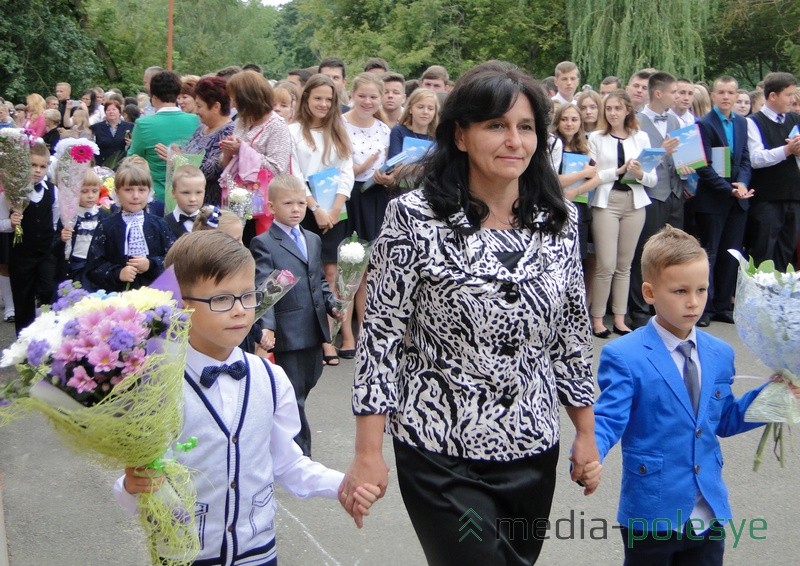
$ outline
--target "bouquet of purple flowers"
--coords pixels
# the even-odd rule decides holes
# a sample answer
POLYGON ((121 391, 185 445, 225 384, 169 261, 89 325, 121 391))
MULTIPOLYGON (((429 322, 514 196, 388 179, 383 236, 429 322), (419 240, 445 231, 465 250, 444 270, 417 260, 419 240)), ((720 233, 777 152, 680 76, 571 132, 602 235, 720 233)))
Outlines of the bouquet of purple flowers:
POLYGON ((190 449, 196 441, 177 443, 183 424, 183 381, 189 317, 170 292, 147 287, 118 294, 88 293, 75 284, 64 282, 59 288, 59 299, 20 334, 18 340, 2 353, 1 367, 16 366, 20 377, 0 390, 0 426, 32 410, 43 413, 66 444, 114 469, 145 466, 162 471, 171 490, 140 496, 140 518, 149 539, 153 558, 170 565, 190 564, 200 548, 194 521, 195 494, 188 470, 177 462, 162 458, 169 449, 190 449))

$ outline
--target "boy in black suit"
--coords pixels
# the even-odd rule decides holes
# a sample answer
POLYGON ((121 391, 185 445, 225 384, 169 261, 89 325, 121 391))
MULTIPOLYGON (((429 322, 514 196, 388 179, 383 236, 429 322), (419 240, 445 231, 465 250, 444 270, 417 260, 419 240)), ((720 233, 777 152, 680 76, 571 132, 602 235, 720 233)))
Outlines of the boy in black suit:
POLYGON ((304 409, 306 397, 322 374, 322 343, 331 341, 327 315, 340 316, 334 307, 334 298, 325 279, 321 255, 321 239, 315 234, 298 226, 306 213, 306 192, 301 182, 291 175, 278 175, 270 182, 268 205, 274 214, 274 220, 269 230, 253 239, 250 246, 256 262, 256 282, 258 287, 274 269, 290 270, 298 282, 274 307, 263 316, 264 337, 260 345, 268 349, 274 346, 275 362, 284 369, 294 388, 301 420, 301 429, 295 440, 305 455, 310 456, 311 440, 310 430, 304 409))
POLYGON ((184 165, 176 168, 172 177, 172 195, 176 203, 175 209, 164 218, 176 239, 186 233, 191 231, 200 208, 203 204, 205 193, 205 177, 200 169, 191 165, 184 165))
POLYGON ((56 189, 54 185, 45 179, 50 153, 45 143, 36 143, 31 148, 31 179, 34 189, 30 194, 30 202, 23 212, 11 211, 10 218, 12 230, 21 224, 23 231, 22 241, 11 247, 9 263, 9 273, 15 308, 15 328, 17 334, 35 319, 37 298, 40 304, 51 304, 55 289, 55 274, 56 264, 52 249, 56 233, 56 223, 59 216, 56 189))

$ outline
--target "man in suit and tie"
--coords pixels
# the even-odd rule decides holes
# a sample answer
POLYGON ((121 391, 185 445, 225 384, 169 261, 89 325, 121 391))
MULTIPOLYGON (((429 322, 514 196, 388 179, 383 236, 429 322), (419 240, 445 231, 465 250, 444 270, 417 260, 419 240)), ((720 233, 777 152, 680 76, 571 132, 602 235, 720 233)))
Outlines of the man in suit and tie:
POLYGON ((272 179, 269 189, 269 207, 275 215, 269 230, 251 240, 250 248, 256 262, 256 283, 259 287, 274 269, 289 270, 294 276, 298 283, 262 317, 265 337, 260 344, 267 347, 274 346, 275 362, 284 369, 294 388, 301 422, 301 429, 295 440, 305 455, 311 456, 311 434, 304 408, 307 396, 320 377, 323 369, 322 344, 331 340, 327 315, 340 316, 336 310, 334 298, 325 279, 321 255, 321 241, 319 236, 298 226, 306 213, 306 192, 301 182, 291 175, 279 175, 272 179))
POLYGON ((649 238, 667 224, 677 228, 683 228, 683 193, 686 183, 680 179, 671 156, 678 144, 678 138, 668 138, 667 132, 673 131, 681 127, 678 119, 669 112, 674 103, 677 90, 676 78, 667 72, 655 72, 649 77, 647 90, 650 102, 637 114, 640 128, 649 136, 651 147, 661 147, 668 151, 656 169, 658 180, 654 187, 644 187, 652 202, 645 207, 645 221, 631 265, 631 277, 628 308, 632 328, 643 326, 647 323, 651 315, 650 309, 642 295, 641 255, 643 247, 649 238))
POLYGON ((709 255, 710 279, 706 309, 698 323, 700 327, 708 326, 711 319, 733 324, 733 303, 738 263, 726 250, 731 249, 742 250, 750 199, 755 192, 748 188, 751 178, 751 167, 748 146, 747 121, 732 111, 737 94, 738 83, 732 76, 722 76, 715 81, 711 95, 713 109, 698 121, 708 165, 697 170, 699 178, 697 191, 694 199, 697 236, 709 255), (730 148, 730 175, 722 171, 712 156, 712 148, 730 148))

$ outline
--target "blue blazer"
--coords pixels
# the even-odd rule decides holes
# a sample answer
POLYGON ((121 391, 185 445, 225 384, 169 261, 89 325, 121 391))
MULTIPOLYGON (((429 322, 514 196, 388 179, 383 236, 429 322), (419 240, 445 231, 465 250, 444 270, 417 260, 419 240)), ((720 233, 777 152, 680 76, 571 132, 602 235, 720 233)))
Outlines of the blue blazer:
POLYGON ((298 280, 295 286, 271 309, 262 317, 263 327, 275 331, 275 352, 281 352, 297 350, 318 346, 331 340, 327 316, 334 309, 334 298, 324 276, 321 257, 321 241, 318 235, 301 228, 306 240, 308 262, 304 259, 291 237, 273 223, 268 231, 252 239, 250 247, 256 262, 256 283, 258 287, 274 269, 289 270, 298 280))
MULTIPOLYGON (((763 387, 759 387, 736 399, 731 390, 734 372, 734 351, 728 344, 702 331, 697 331, 697 345, 701 370, 701 390, 697 415, 695 415, 683 379, 652 322, 645 326, 606 345, 601 353, 598 377, 601 394, 595 406, 595 431, 598 449, 603 460, 614 445, 621 440, 623 471, 617 520, 627 528, 631 519, 646 519, 649 525, 643 526, 637 521, 632 527, 651 531, 655 519, 666 518, 672 521, 672 528, 689 520, 699 490, 712 509, 714 517, 723 522, 732 517, 727 490, 722 477, 723 458, 717 436, 725 437, 756 428, 764 424, 744 422, 744 412, 763 387)), ((658 528, 666 528, 662 520, 658 528)))
MULTIPOLYGON (((86 268, 84 277, 91 286, 90 290, 101 289, 108 291, 124 291, 127 284, 119 280, 119 275, 128 259, 124 252, 126 226, 119 212, 102 220, 95 230, 87 257, 86 268)), ((150 264, 149 271, 138 275, 129 288, 134 289, 151 284, 164 270, 164 257, 175 240, 164 219, 145 212, 145 217, 143 229, 149 252, 148 257, 150 264)))
POLYGON ((723 126, 716 112, 713 110, 698 120, 699 127, 704 148, 709 165, 698 169, 697 173, 700 178, 696 195, 694 199, 697 212, 710 213, 720 213, 730 205, 731 199, 736 200, 743 210, 748 210, 750 199, 737 199, 731 195, 732 187, 731 182, 739 182, 749 187, 752 173, 748 147, 747 120, 732 112, 734 131, 734 146, 731 151, 731 177, 727 179, 720 177, 711 166, 711 147, 729 146, 723 126))

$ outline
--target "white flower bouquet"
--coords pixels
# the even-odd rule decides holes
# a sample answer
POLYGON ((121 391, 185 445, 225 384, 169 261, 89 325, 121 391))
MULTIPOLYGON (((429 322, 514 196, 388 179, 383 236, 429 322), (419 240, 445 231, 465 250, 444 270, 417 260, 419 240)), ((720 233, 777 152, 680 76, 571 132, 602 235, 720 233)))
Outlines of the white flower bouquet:
MULTIPOLYGON (((350 308, 368 265, 371 246, 368 242, 359 239, 355 232, 339 244, 337 255, 337 272, 333 291, 335 298, 337 311, 343 312, 350 308)), ((341 328, 341 321, 337 319, 334 323, 331 339, 332 343, 341 328)))
MULTIPOLYGON (((31 144, 37 141, 25 130, 14 128, 2 128, 0 132, 0 191, 4 194, 10 210, 22 213, 28 205, 30 194, 33 190, 33 185, 31 181, 31 169, 30 150, 31 144)), ((16 226, 14 233, 13 244, 22 243, 23 231, 21 226, 16 226)))
POLYGON ((253 192, 241 187, 237 187, 228 191, 224 204, 223 202, 224 207, 233 212, 239 217, 243 224, 248 220, 253 219, 253 192))
POLYGON ((776 272, 772 261, 766 261, 756 268, 752 259, 748 262, 736 250, 729 250, 740 262, 734 314, 734 319, 739 336, 748 348, 765 364, 782 376, 783 380, 769 383, 751 404, 745 415, 745 421, 768 423, 758 447, 754 463, 754 471, 760 466, 764 449, 771 433, 774 438, 776 455, 783 467, 784 463, 783 451, 784 425, 800 423, 800 406, 789 388, 789 383, 800 387, 800 274, 790 266, 786 273, 776 272))

